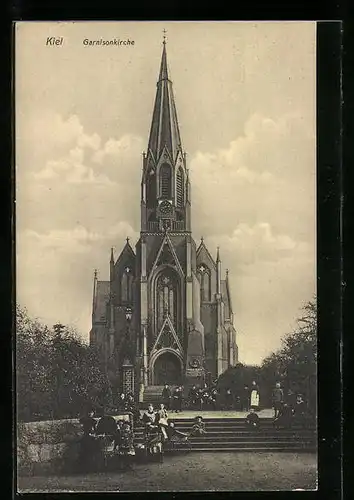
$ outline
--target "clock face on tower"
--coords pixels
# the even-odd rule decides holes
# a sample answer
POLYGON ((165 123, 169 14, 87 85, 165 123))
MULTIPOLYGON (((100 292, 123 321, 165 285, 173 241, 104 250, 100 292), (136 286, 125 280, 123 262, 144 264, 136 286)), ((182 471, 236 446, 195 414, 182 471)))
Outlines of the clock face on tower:
POLYGON ((161 215, 167 215, 171 214, 172 208, 171 203, 168 201, 166 200, 162 202, 161 203, 159 206, 159 210, 161 215))

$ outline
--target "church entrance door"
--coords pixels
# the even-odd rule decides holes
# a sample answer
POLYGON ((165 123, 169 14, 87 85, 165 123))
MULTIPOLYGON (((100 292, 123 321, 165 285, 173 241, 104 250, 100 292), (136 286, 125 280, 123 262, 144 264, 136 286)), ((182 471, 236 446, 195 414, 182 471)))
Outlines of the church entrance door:
POLYGON ((171 385, 180 385, 182 382, 181 365, 179 359, 173 353, 167 352, 160 355, 156 360, 154 364, 154 385, 162 385, 166 384, 171 385))

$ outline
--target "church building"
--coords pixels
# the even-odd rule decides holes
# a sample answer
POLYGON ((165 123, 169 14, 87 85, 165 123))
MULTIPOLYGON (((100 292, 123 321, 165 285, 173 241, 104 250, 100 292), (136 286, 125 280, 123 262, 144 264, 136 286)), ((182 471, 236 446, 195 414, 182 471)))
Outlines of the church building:
POLYGON ((134 248, 127 237, 126 243, 117 259, 111 249, 109 281, 100 281, 95 270, 93 298, 92 327, 89 341, 101 349, 112 384, 117 390, 132 391, 143 401, 154 388, 159 390, 163 384, 182 385, 186 388, 193 384, 209 383, 238 361, 238 353, 228 272, 223 275, 219 247, 210 253, 203 240, 198 245, 192 235, 191 212, 192 203, 189 173, 181 139, 172 85, 167 66, 166 43, 164 39, 162 55, 147 151, 143 155, 141 187, 141 218, 140 237, 134 248))

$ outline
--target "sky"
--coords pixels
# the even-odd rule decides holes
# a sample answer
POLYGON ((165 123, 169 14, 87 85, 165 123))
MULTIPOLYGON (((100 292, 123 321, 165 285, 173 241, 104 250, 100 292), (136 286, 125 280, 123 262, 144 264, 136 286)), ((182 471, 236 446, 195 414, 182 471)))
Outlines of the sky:
POLYGON ((198 245, 202 236, 214 258, 219 245, 223 271, 229 270, 240 362, 256 364, 281 345, 281 338, 293 329, 301 308, 314 295, 316 288, 316 122, 315 70, 316 28, 315 22, 94 22, 21 22, 16 27, 15 97, 16 101, 16 154, 17 300, 28 312, 50 326, 58 322, 74 326, 87 342, 91 325, 93 273, 97 267, 100 279, 109 279, 110 247, 118 255, 128 235, 133 246, 139 238, 142 155, 147 146, 162 50, 162 29, 167 30, 167 58, 174 91, 183 147, 186 152, 191 181, 193 235, 198 245), (86 46, 83 40, 133 40, 135 45, 86 46), (62 45, 46 45, 47 37, 62 37, 62 45))

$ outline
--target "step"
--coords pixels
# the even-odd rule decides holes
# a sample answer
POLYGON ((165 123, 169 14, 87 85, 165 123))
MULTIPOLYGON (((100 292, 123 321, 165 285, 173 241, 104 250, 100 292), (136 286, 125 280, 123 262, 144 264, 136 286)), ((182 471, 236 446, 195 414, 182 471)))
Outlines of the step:
MULTIPOLYGON (((277 434, 286 432, 289 433, 293 433, 312 432, 316 433, 316 429, 309 427, 305 428, 301 427, 293 427, 289 429, 283 428, 276 429, 272 426, 265 426, 261 425, 257 430, 253 430, 249 429, 246 425, 232 426, 220 426, 206 425, 205 428, 208 433, 215 433, 217 434, 227 432, 231 433, 250 432, 255 432, 271 434, 277 434)), ((174 429, 184 432, 189 432, 193 426, 192 421, 190 424, 182 425, 176 424, 174 429)), ((137 426, 134 428, 135 432, 140 432, 144 431, 144 426, 137 426)))
MULTIPOLYGON (((216 437, 210 437, 205 435, 203 436, 197 436, 189 437, 189 440, 191 443, 196 442, 215 443, 230 442, 234 442, 261 441, 269 443, 276 442, 284 442, 293 441, 300 442, 309 441, 316 442, 317 440, 315 436, 308 435, 306 436, 298 435, 300 436, 267 436, 269 437, 255 435, 241 436, 236 435, 232 436, 222 437, 224 436, 216 437)), ((138 441, 145 439, 144 435, 143 434, 139 435, 135 435, 134 439, 138 441)))
MULTIPOLYGON (((202 447, 198 448, 194 448, 190 451, 196 452, 195 451, 206 453, 205 452, 252 452, 269 452, 269 448, 260 446, 254 447, 224 447, 206 448, 202 447)), ((316 447, 311 447, 305 448, 296 446, 292 446, 288 448, 276 447, 272 448, 271 452, 286 452, 290 453, 307 452, 315 452, 317 451, 316 447)), ((171 453, 180 452, 186 453, 186 448, 176 448, 170 451, 165 451, 166 455, 171 453)))
MULTIPOLYGON (((253 436, 270 437, 274 438, 278 436, 296 436, 294 437, 303 436, 317 436, 317 433, 312 430, 301 430, 294 431, 280 430, 276 432, 269 430, 257 430, 253 431, 248 429, 232 431, 224 431, 216 432, 208 429, 205 435, 212 438, 216 438, 220 436, 224 436, 226 438, 234 436, 253 436)), ((144 429, 136 429, 134 432, 135 435, 143 435, 145 431, 144 429)), ((187 435, 190 431, 190 429, 185 429, 187 435)), ((183 432, 180 428, 179 431, 183 432)))
MULTIPOLYGON (((239 435, 214 437, 206 435, 204 436, 195 436, 189 438, 190 442, 195 442, 199 441, 216 443, 233 441, 237 440, 238 442, 247 441, 251 439, 258 441, 270 442, 275 441, 279 442, 292 440, 297 441, 311 440, 316 441, 315 437, 310 435, 289 436, 273 436, 251 435, 237 436, 239 435)), ((135 436, 135 439, 143 439, 145 435, 141 434, 135 436)))

